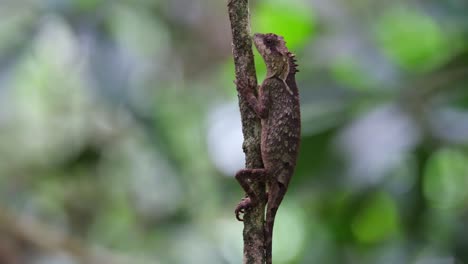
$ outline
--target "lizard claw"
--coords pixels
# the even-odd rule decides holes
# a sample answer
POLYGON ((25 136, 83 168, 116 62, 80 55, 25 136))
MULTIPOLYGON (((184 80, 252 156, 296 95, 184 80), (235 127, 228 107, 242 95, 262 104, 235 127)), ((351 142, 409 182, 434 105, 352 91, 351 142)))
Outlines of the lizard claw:
POLYGON ((248 197, 244 198, 243 198, 236 207, 235 210, 236 219, 239 221, 243 221, 243 218, 240 218, 240 214, 244 214, 246 210, 246 209, 250 208, 251 204, 251 199, 248 197))

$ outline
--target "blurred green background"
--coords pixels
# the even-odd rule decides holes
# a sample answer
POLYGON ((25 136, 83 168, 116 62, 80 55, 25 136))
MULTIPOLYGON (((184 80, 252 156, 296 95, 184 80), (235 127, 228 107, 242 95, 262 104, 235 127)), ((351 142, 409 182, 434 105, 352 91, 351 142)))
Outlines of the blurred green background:
MULTIPOLYGON (((242 224, 234 219, 233 208, 244 194, 232 175, 243 166, 242 138, 235 86, 226 1, 206 0, 0 0, 0 264, 141 263, 242 263, 242 224)), ((274 241, 274 263, 318 263, 322 264, 375 263, 455 264, 468 262, 468 4, 465 0, 407 0, 395 1, 347 0, 251 0, 252 32, 284 34, 290 49, 297 54, 300 72, 297 76, 302 102, 303 134, 298 167, 287 195, 278 213, 274 241)), ((262 81, 265 71, 262 61, 256 55, 258 76, 262 81)))

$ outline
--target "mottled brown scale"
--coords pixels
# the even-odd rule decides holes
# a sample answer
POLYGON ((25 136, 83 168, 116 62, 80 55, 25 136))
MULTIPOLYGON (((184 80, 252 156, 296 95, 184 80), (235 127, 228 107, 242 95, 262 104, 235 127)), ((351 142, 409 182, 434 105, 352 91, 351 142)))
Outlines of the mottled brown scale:
POLYGON ((295 80, 295 75, 298 70, 293 54, 289 52, 282 37, 274 34, 254 34, 254 40, 255 46, 263 58, 267 67, 267 76, 259 88, 258 98, 255 96, 253 87, 249 87, 240 81, 236 81, 239 94, 245 98, 251 107, 261 119, 262 128, 261 139, 261 151, 264 168, 254 169, 243 169, 236 174, 236 178, 247 193, 247 197, 236 207, 236 216, 240 221, 239 214, 256 202, 257 196, 250 186, 250 181, 260 180, 266 181, 268 190, 268 202, 266 214, 265 231, 265 244, 266 264, 272 263, 272 237, 275 215, 284 196, 295 169, 300 140, 300 110, 298 90, 295 80))

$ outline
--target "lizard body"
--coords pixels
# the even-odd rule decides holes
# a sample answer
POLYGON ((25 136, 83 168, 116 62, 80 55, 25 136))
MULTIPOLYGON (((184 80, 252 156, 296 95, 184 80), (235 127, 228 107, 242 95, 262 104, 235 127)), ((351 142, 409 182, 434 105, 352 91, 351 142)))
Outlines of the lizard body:
POLYGON ((274 34, 254 34, 254 40, 255 46, 263 58, 267 67, 267 76, 260 86, 258 96, 254 96, 254 89, 237 80, 236 84, 240 95, 245 98, 250 106, 261 119, 261 151, 264 168, 240 170, 235 176, 248 195, 242 200, 236 208, 236 219, 241 220, 238 216, 256 202, 257 196, 250 187, 250 180, 261 180, 266 181, 268 193, 268 202, 266 211, 265 232, 265 244, 266 264, 272 264, 272 239, 274 220, 279 206, 285 194, 294 171, 296 164, 300 140, 300 113, 298 89, 295 80, 295 75, 298 71, 293 54, 289 52, 282 37, 274 34))

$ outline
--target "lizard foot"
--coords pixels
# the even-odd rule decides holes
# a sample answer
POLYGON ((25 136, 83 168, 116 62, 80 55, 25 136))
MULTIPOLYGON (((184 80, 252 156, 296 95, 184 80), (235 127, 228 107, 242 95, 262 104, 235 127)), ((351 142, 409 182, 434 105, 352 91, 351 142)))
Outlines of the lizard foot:
POLYGON ((249 85, 244 81, 246 80, 239 79, 235 79, 234 81, 234 85, 235 84, 237 89, 239 92, 244 91, 248 89, 249 89, 249 85))
POLYGON ((243 214, 246 212, 244 211, 248 209, 251 207, 251 203, 252 203, 250 198, 248 197, 244 198, 243 198, 236 207, 235 210, 236 219, 239 221, 243 221, 243 218, 240 218, 240 214, 242 213, 243 214))

